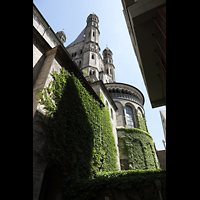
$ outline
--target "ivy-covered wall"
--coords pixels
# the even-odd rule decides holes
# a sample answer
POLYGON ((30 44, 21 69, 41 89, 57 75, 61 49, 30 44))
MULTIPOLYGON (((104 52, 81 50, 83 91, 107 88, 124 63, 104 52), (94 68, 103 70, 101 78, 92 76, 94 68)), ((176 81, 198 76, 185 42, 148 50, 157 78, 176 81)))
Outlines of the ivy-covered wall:
POLYGON ((112 127, 109 114, 107 107, 100 108, 99 103, 91 96, 74 75, 69 73, 64 68, 63 67, 59 73, 54 70, 52 74, 53 80, 44 90, 40 92, 41 95, 40 104, 44 105, 46 112, 47 119, 44 124, 46 130, 44 134, 45 143, 42 152, 39 152, 40 158, 55 164, 60 167, 65 175, 70 179, 79 179, 93 177, 100 171, 105 172, 118 170, 117 161, 117 152, 114 137, 112 131, 112 127))
POLYGON ((158 165, 156 160, 154 147, 153 140, 149 133, 143 130, 135 128, 118 128, 118 134, 122 136, 119 137, 119 142, 120 154, 125 155, 128 159, 128 166, 125 167, 129 169, 131 170, 140 169, 158 169, 158 165))
POLYGON ((131 170, 114 172, 110 172, 99 174, 95 179, 79 180, 74 181, 72 184, 65 183, 63 189, 64 187, 64 195, 66 199, 77 200, 104 200, 109 197, 109 199, 122 200, 157 200, 161 199, 166 200, 166 170, 156 169, 158 170, 131 170))
POLYGON ((147 126, 146 123, 145 117, 143 117, 141 113, 136 110, 136 121, 137 119, 138 128, 147 132, 148 132, 147 126))

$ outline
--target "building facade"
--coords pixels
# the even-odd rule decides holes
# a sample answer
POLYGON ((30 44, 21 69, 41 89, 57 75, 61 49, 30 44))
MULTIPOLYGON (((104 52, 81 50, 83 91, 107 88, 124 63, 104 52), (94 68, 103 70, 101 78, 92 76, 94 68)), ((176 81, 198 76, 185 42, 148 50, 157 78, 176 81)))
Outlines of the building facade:
MULTIPOLYGON (((115 137, 116 144, 118 151, 118 161, 120 169, 136 169, 141 168, 141 165, 137 166, 132 162, 130 160, 130 156, 127 152, 125 156, 122 150, 120 152, 120 145, 121 149, 125 148, 126 142, 119 144, 120 139, 129 128, 135 128, 141 130, 140 134, 144 134, 144 138, 146 136, 144 132, 148 132, 145 119, 145 114, 143 106, 144 104, 144 97, 140 90, 130 85, 116 82, 115 77, 115 68, 112 56, 113 54, 111 50, 107 47, 102 51, 103 58, 100 53, 99 40, 100 33, 98 24, 99 20, 96 14, 91 14, 86 18, 87 25, 75 40, 70 44, 66 48, 69 53, 82 71, 86 79, 98 95, 104 91, 104 95, 105 103, 109 108, 111 120, 113 125, 113 133, 115 137)), ((139 144, 141 149, 149 144, 151 146, 152 162, 156 163, 155 154, 152 143, 148 143, 148 138, 147 141, 139 144)), ((143 169, 150 167, 143 163, 143 169)), ((157 168, 156 164, 151 167, 153 168, 157 168)), ((133 129, 132 131, 132 135, 135 134, 133 129)))
MULTIPOLYGON (((33 3, 33 153, 33 199, 45 199, 45 195, 42 191, 48 181, 44 181, 48 173, 52 173, 52 167, 47 163, 39 161, 37 154, 46 142, 41 139, 39 132, 43 131, 39 121, 45 114, 44 106, 39 103, 40 97, 38 91, 44 89, 53 79, 51 75, 53 70, 59 72, 63 67, 74 74, 80 81, 82 85, 94 99, 98 102, 100 106, 107 106, 110 116, 115 144, 117 151, 117 162, 119 170, 140 169, 157 169, 158 167, 155 157, 155 153, 153 144, 153 140, 148 131, 145 119, 144 102, 144 97, 141 91, 135 87, 127 84, 116 82, 115 75, 115 68, 111 50, 107 46, 103 51, 102 57, 100 53, 99 39, 100 33, 98 25, 99 19, 95 14, 90 14, 86 20, 87 25, 75 40, 65 48, 63 43, 67 40, 64 32, 60 31, 55 34, 47 22, 33 3), (103 103, 101 96, 103 96, 103 103)), ((62 199, 59 192, 52 192, 55 198, 62 199)), ((56 179, 57 186, 56 191, 60 191, 60 180, 56 179)), ((59 172, 54 171, 54 175, 59 172)))

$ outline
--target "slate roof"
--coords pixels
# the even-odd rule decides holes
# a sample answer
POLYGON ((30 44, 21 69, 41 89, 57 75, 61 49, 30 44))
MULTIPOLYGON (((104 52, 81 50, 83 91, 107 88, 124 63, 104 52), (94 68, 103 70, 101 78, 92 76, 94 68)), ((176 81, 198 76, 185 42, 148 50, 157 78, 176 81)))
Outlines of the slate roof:
POLYGON ((84 35, 85 31, 85 27, 82 31, 74 41, 67 46, 68 47, 72 46, 76 44, 85 40, 85 33, 84 35))

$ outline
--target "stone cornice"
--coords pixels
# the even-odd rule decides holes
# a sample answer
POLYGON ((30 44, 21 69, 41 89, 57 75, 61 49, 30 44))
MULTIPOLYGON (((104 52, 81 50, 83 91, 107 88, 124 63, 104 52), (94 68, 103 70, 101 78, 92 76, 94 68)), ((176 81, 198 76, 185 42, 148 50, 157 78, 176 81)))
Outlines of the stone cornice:
POLYGON ((142 106, 144 105, 144 97, 142 93, 136 88, 133 86, 127 84, 121 83, 109 83, 105 85, 110 94, 112 98, 116 98, 127 99, 136 103, 142 106))
POLYGON ((51 27, 47 22, 43 16, 37 8, 33 2, 33 27, 35 26, 35 30, 36 28, 37 30, 42 36, 46 41, 47 39, 47 38, 51 41, 50 43, 47 41, 50 45, 52 48, 58 45, 63 45, 59 38, 57 36, 54 32, 51 27), (35 20, 36 23, 34 23, 35 20), (40 27, 42 28, 39 28, 40 27))

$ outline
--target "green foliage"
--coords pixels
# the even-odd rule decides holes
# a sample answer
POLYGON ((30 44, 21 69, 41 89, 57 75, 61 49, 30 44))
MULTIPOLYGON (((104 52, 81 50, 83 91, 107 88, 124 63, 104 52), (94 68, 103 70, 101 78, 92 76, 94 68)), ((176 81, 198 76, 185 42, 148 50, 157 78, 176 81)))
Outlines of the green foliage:
POLYGON ((62 168, 64 174, 70 179, 95 177, 100 170, 105 172, 117 170, 117 160, 116 158, 117 152, 108 111, 105 107, 101 109, 99 104, 88 92, 82 85, 79 80, 73 74, 69 74, 63 67, 59 73, 54 70, 52 74, 53 80, 43 91, 40 91, 41 97, 40 101, 46 111, 47 121, 44 136, 45 142, 43 150, 41 154, 41 159, 51 162, 62 168))
POLYGON ((125 155, 128 157, 129 165, 129 169, 157 169, 158 165, 156 160, 154 146, 152 138, 148 132, 135 128, 119 128, 116 130, 124 132, 122 136, 120 138, 122 145, 120 145, 120 149, 123 153, 125 155))
POLYGON ((147 132, 148 132, 147 126, 146 123, 145 117, 143 117, 141 113, 136 110, 136 117, 138 124, 138 128, 147 132))
MULTIPOLYGON (((117 172, 117 152, 111 124, 109 111, 107 106, 101 109, 99 104, 88 92, 74 75, 68 73, 63 67, 59 73, 54 70, 52 74, 53 80, 43 91, 40 91, 41 97, 40 101, 46 111, 46 119, 44 124, 44 143, 43 148, 40 153, 40 158, 44 160, 55 164, 62 169, 63 175, 63 189, 65 198, 74 200, 78 199, 87 200, 98 199, 101 194, 108 189, 126 190, 130 188, 134 187, 140 196, 141 200, 148 199, 157 199, 155 189, 145 197, 143 188, 153 186, 155 178, 160 179, 162 183, 162 195, 165 191, 165 171, 161 170, 130 170, 117 172)), ((124 149, 131 162, 136 164, 133 165, 133 169, 146 169, 157 168, 155 162, 152 139, 148 132, 137 129, 117 129, 125 132, 121 139, 124 143, 124 149), (137 156, 132 153, 136 151, 137 156), (148 146, 150 143, 150 149, 148 146)))
POLYGON ((40 96, 41 96, 40 100, 40 104, 42 104, 46 107, 43 108, 46 110, 46 115, 49 117, 53 117, 53 113, 55 113, 57 106, 61 99, 62 95, 62 93, 66 85, 66 81, 69 74, 63 67, 59 75, 57 71, 55 71, 51 74, 53 78, 54 81, 51 81, 49 85, 41 91, 40 92, 40 96))
MULTIPOLYGON (((102 154, 104 159, 102 169, 105 172, 114 171, 118 170, 117 159, 117 151, 115 143, 115 139, 113 133, 112 125, 110 119, 110 115, 109 110, 107 105, 106 107, 102 108, 101 113, 101 124, 104 131, 103 132, 101 135, 102 141, 102 153, 100 152, 102 154)), ((104 102, 103 95, 100 95, 101 97, 102 102, 104 102)))
POLYGON ((165 200, 166 180, 166 170, 156 169, 158 170, 130 170, 104 173, 100 174, 94 179, 81 180, 77 180, 70 183, 72 184, 65 183, 64 188, 65 197, 68 199, 77 200, 83 200, 104 199, 102 195, 103 193, 105 196, 105 190, 109 190, 113 192, 117 190, 118 191, 124 191, 125 193, 130 189, 134 188, 139 195, 141 200, 148 199, 158 199, 158 192, 154 185, 155 185, 155 179, 160 179, 162 186, 161 192, 162 194, 163 200, 165 200), (151 188, 150 192, 147 188, 151 188))
POLYGON ((86 70, 82 70, 83 74, 85 77, 88 76, 89 76, 89 72, 86 70))

